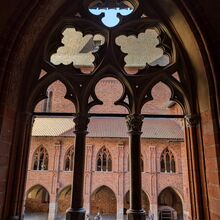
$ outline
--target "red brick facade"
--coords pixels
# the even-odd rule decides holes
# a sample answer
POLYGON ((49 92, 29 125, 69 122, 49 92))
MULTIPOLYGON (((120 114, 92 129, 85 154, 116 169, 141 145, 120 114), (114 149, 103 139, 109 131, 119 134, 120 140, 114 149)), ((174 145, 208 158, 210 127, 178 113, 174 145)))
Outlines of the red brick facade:
MULTIPOLYGON (((126 195, 129 189, 128 138, 88 137, 87 142, 85 172, 84 199, 84 206, 88 213, 94 214, 99 211, 105 214, 113 214, 117 215, 117 219, 122 219, 125 209, 129 208, 129 204, 126 204, 126 195), (109 150, 112 160, 112 170, 109 172, 97 171, 97 157, 99 150, 104 146, 109 150), (108 187, 109 190, 101 192, 104 196, 98 195, 103 199, 99 201, 95 197, 96 192, 104 187, 108 187), (108 197, 114 197, 111 208, 109 204, 108 197), (106 197, 107 193, 111 194, 106 197)), ((184 219, 187 219, 188 213, 190 209, 189 197, 188 172, 186 158, 186 146, 182 139, 170 139, 158 137, 160 138, 142 138, 141 145, 141 150, 143 162, 142 183, 142 188, 145 195, 145 200, 143 200, 143 207, 147 208, 146 212, 153 212, 156 220, 158 213, 158 198, 161 192, 168 187, 171 187, 178 195, 182 203, 184 215, 184 219), (167 148, 174 154, 176 171, 175 173, 162 173, 160 162, 162 151, 167 148)), ((68 207, 68 198, 61 201, 59 197, 62 191, 71 185, 71 171, 65 171, 65 157, 66 153, 73 145, 74 141, 74 137, 68 137, 64 135, 55 137, 33 136, 32 138, 29 159, 26 193, 35 185, 41 185, 47 190, 50 196, 50 204, 54 204, 59 201, 57 207, 50 205, 50 211, 49 218, 53 219, 56 211, 58 213, 68 207), (36 149, 42 145, 47 149, 49 155, 48 170, 38 171, 33 169, 33 156, 36 149)), ((114 106, 113 102, 120 98, 121 86, 115 79, 109 79, 101 81, 96 90, 98 98, 105 101, 105 105, 93 108, 93 112, 104 113, 102 112, 126 113, 126 110, 121 107, 114 106), (110 89, 114 90, 114 93, 108 93, 110 89)), ((157 97, 155 102, 151 106, 150 111, 155 113, 166 114, 180 113, 177 107, 168 108, 168 101, 170 97, 169 89, 164 87, 163 84, 159 84, 155 87, 156 91, 153 93, 157 97)), ((65 94, 65 87, 58 81, 49 87, 48 91, 53 91, 51 111, 56 112, 72 112, 72 105, 67 102, 63 102, 63 97, 65 94)), ((36 106, 36 111, 41 111, 44 101, 43 101, 36 106)), ((176 121, 181 125, 181 121, 176 121)))

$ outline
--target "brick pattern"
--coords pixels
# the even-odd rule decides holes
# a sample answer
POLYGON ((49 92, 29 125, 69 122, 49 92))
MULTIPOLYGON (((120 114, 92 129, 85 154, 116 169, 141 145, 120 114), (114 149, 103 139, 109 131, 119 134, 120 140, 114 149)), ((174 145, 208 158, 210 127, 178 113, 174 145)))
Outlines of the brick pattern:
MULTIPOLYGON (((100 187, 105 186, 112 190, 112 194, 116 197, 116 203, 122 207, 124 206, 124 201, 126 193, 129 191, 129 181, 128 160, 128 139, 124 138, 87 138, 86 162, 84 193, 85 201, 84 206, 90 208, 92 213, 97 211, 97 205, 90 204, 95 194, 100 187), (98 151, 105 145, 110 151, 112 158, 112 172, 100 172, 96 171, 96 162, 98 151)), ((181 149, 185 147, 183 142, 153 139, 142 139, 142 148, 141 148, 144 164, 144 170, 142 174, 142 187, 151 204, 156 202, 160 192, 167 187, 171 187, 178 193, 183 204, 189 204, 187 194, 184 187, 188 183, 182 171, 187 169, 182 162, 182 160, 185 156, 181 149), (167 146, 173 153, 175 157, 176 167, 176 173, 160 173, 160 155, 167 146), (156 184, 151 184, 151 179, 155 177, 156 179, 156 184), (152 164, 155 159, 155 167, 152 167, 152 164), (152 147, 155 149, 154 153, 151 152, 152 147)), ((64 161, 65 155, 69 148, 72 147, 74 140, 69 137, 32 137, 29 160, 26 192, 35 185, 39 184, 46 188, 50 195, 50 202, 56 202, 57 193, 62 192, 63 189, 71 184, 71 171, 64 171, 64 161), (38 146, 42 144, 46 148, 49 153, 49 162, 47 171, 32 171, 32 161, 33 155, 38 146), (57 142, 61 143, 60 154, 60 160, 57 156, 59 154, 55 154, 55 146, 57 142), (59 176, 56 183, 57 189, 53 192, 54 174, 59 176), (54 168, 55 161, 59 161, 59 171, 54 168)), ((189 206, 184 205, 184 210, 188 211, 189 206)), ((102 209, 107 211, 103 203, 102 209)), ((66 206, 61 204, 61 206, 66 206)))

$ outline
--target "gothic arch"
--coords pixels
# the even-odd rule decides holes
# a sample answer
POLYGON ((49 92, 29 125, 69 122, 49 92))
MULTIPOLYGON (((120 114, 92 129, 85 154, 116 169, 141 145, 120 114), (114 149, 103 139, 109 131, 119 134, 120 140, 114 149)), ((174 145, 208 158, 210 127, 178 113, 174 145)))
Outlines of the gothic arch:
POLYGON ((177 163, 178 159, 177 158, 173 152, 173 150, 172 150, 168 147, 167 147, 161 152, 160 159, 160 172, 167 173, 176 173, 177 171, 177 163))
POLYGON ((40 212, 44 215, 41 217, 46 216, 49 210, 50 195, 47 189, 43 186, 39 184, 33 186, 26 192, 25 209, 25 214, 27 215, 30 213, 40 212))
POLYGON ((47 149, 42 145, 40 145, 40 146, 36 148, 33 154, 32 159, 32 170, 48 170, 49 160, 49 155, 47 149))
MULTIPOLYGON (((3 68, 3 75, 1 82, 1 87, 3 91, 1 95, 3 106, 1 110, 2 119, 0 123, 2 129, 3 135, 11 131, 10 135, 7 138, 10 155, 16 155, 17 160, 12 160, 7 181, 14 184, 6 189, 5 199, 3 210, 3 217, 8 218, 9 214, 16 216, 21 214, 21 205, 16 204, 12 205, 11 199, 12 195, 18 195, 17 201, 22 201, 22 196, 25 190, 16 186, 24 185, 24 173, 27 169, 26 164, 28 152, 27 145, 30 134, 31 126, 31 113, 26 111, 25 102, 22 98, 26 95, 28 88, 22 88, 29 76, 39 71, 36 67, 32 68, 29 61, 33 58, 36 58, 34 63, 39 55, 35 53, 38 44, 40 44, 47 34, 46 30, 50 30, 50 28, 61 15, 64 8, 69 6, 68 2, 55 1, 57 2, 47 1, 43 2, 35 1, 27 5, 26 11, 29 16, 20 16, 19 24, 14 25, 18 28, 13 28, 13 34, 10 29, 10 35, 6 44, 7 52, 2 64, 3 68), (8 121, 8 109, 12 109, 11 118, 15 123, 11 123, 6 129, 5 125, 8 121), (22 35, 22 38, 16 37, 22 35), (17 94, 16 99, 14 94, 17 94)), ((172 1, 155 1, 151 0, 144 3, 144 7, 149 7, 156 8, 160 12, 161 18, 173 34, 177 41, 182 43, 182 48, 186 56, 189 60, 191 71, 194 75, 194 80, 196 84, 196 91, 194 95, 195 103, 192 114, 201 113, 201 127, 207 125, 203 118, 208 115, 212 130, 216 131, 211 139, 216 145, 220 142, 217 134, 219 130, 219 123, 217 120, 219 111, 217 107, 219 104, 217 82, 214 82, 215 75, 215 71, 214 67, 208 46, 197 23, 196 15, 191 14, 190 9, 183 1, 176 3, 172 1), (210 97, 216 97, 216 99, 210 100, 210 97), (204 88, 200 91, 199 92, 199 88, 204 88)), ((201 180, 198 176, 193 179, 197 183, 199 192, 204 192, 203 203, 203 207, 208 207, 207 198, 206 172, 204 168, 204 160, 203 156, 208 157, 204 151, 203 146, 200 146, 199 152, 195 152, 192 156, 197 162, 196 167, 200 166, 202 171, 201 180)), ((207 210, 205 219, 209 219, 209 209, 203 208, 207 210)), ((76 7, 78 2, 74 0, 72 7, 76 7)), ((215 160, 220 150, 216 149, 215 160)), ((196 138, 202 139, 200 135, 196 138)), ((219 168, 219 161, 216 166, 219 168)), ((195 199, 194 203, 199 202, 195 199)))
POLYGON ((111 154, 109 150, 106 146, 103 146, 98 152, 96 158, 96 171, 103 171, 107 172, 112 171, 112 164, 113 166, 112 161, 113 163, 111 154))
POLYGON ((58 212, 58 216, 63 216, 66 211, 70 206, 70 202, 71 190, 71 185, 70 185, 63 187, 59 192, 57 198, 58 212))
POLYGON ((173 208, 175 213, 172 213, 177 216, 178 219, 183 219, 183 200, 181 194, 176 190, 172 187, 166 187, 160 192, 158 197, 159 215, 159 220, 161 216, 161 211, 171 208, 173 208))
POLYGON ((94 215, 98 213, 99 212, 103 215, 109 215, 113 216, 116 215, 117 211, 117 202, 116 195, 113 190, 109 187, 105 185, 102 185, 93 191, 90 198, 91 198, 90 201, 91 206, 90 211, 91 209, 91 214, 94 215))
POLYGON ((74 151, 74 147, 72 146, 68 148, 66 152, 65 151, 64 162, 63 160, 64 164, 63 169, 66 171, 72 171, 73 169, 73 163, 74 151))

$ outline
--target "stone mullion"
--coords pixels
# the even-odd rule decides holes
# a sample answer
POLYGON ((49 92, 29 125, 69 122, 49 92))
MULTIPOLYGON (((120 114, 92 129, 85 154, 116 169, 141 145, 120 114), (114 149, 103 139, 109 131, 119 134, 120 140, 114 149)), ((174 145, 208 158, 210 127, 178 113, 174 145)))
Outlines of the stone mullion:
POLYGON ((28 161, 29 152, 29 148, 31 136, 31 129, 34 121, 32 119, 32 114, 27 112, 19 114, 19 118, 17 124, 18 128, 17 130, 21 129, 22 130, 23 130, 22 136, 18 136, 18 142, 15 143, 21 146, 21 150, 16 152, 15 154, 17 154, 18 161, 15 163, 20 165, 15 168, 15 170, 16 170, 14 178, 14 182, 13 197, 11 204, 10 211, 10 220, 20 219, 22 218, 23 210, 23 204, 24 194, 25 188, 22 186, 26 186, 25 185, 27 174, 27 168, 28 164, 25 162, 28 161))
POLYGON ((75 124, 75 130, 74 132, 76 136, 75 137, 75 149, 74 160, 73 179, 72 184, 71 203, 71 207, 67 210, 66 219, 69 220, 84 220, 86 211, 83 207, 83 194, 84 180, 85 158, 86 139, 87 131, 87 126, 89 122, 88 116, 80 115, 79 113, 74 120, 75 124))
POLYGON ((145 218, 145 212, 142 208, 141 191, 142 193, 141 174, 141 148, 140 137, 142 133, 141 130, 143 122, 143 116, 134 114, 132 115, 127 116, 127 124, 129 132, 129 145, 130 167, 130 208, 127 212, 128 216, 128 220, 144 220, 145 218))
POLYGON ((191 184, 191 193, 190 193, 192 198, 191 202, 192 210, 192 219, 199 220, 199 219, 203 219, 202 214, 203 212, 201 198, 202 200, 201 193, 200 195, 201 189, 199 188, 200 182, 200 176, 199 172, 200 172, 198 165, 199 156, 197 150, 198 150, 197 133, 197 127, 199 123, 199 119, 198 115, 187 115, 185 116, 186 126, 186 132, 188 144, 187 149, 188 147, 188 154, 189 166, 190 170, 189 173, 191 184))

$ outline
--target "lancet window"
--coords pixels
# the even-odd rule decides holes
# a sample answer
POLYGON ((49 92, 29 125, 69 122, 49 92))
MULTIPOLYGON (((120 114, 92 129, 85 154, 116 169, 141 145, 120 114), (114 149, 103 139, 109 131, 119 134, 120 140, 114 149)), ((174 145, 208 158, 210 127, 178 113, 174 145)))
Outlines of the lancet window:
POLYGON ((72 171, 73 169, 73 162, 74 150, 72 146, 71 149, 70 147, 66 153, 64 161, 64 170, 67 171, 72 171))
POLYGON ((97 158, 97 163, 96 170, 99 171, 104 171, 109 172, 107 171, 112 171, 112 160, 111 155, 108 149, 104 146, 105 147, 102 147, 98 153, 97 158))
POLYGON ((41 146, 39 147, 38 147, 34 153, 33 158, 33 165, 32 169, 35 170, 48 170, 48 153, 45 147, 41 146))
POLYGON ((162 152, 160 160, 160 164, 161 172, 168 173, 174 173, 176 172, 175 161, 174 155, 173 155, 172 151, 171 151, 167 148, 162 152))

